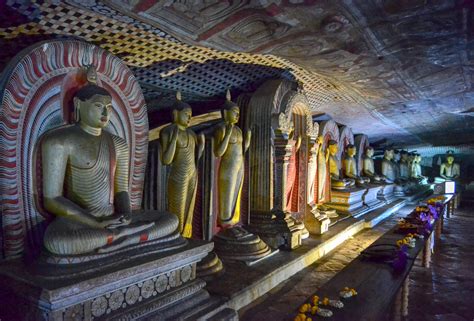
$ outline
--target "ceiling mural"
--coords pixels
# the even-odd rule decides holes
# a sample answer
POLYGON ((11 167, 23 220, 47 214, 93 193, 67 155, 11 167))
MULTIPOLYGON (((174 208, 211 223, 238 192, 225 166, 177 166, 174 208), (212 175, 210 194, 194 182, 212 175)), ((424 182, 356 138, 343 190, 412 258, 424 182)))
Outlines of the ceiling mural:
POLYGON ((184 99, 202 104, 212 104, 230 88, 236 93, 253 91, 268 78, 282 78, 294 80, 301 84, 315 113, 326 113, 339 122, 351 126, 354 132, 367 134, 373 142, 386 137, 399 145, 474 143, 474 93, 471 88, 474 78, 473 1, 379 0, 349 0, 327 1, 305 0, 255 1, 169 1, 129 0, 30 2, 8 0, 3 11, 9 17, 0 21, 0 70, 13 55, 24 47, 39 40, 61 37, 77 37, 97 44, 124 60, 133 71, 143 88, 151 112, 167 105, 175 90, 182 90, 184 99))

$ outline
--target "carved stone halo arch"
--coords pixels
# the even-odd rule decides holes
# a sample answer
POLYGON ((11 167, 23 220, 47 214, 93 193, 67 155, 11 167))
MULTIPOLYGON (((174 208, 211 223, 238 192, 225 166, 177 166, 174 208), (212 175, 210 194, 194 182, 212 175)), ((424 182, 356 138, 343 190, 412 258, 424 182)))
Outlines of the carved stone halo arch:
POLYGON ((148 144, 148 122, 145 101, 139 84, 127 66, 118 58, 97 46, 77 40, 52 40, 38 43, 24 50, 13 59, 4 71, 0 84, 1 96, 0 129, 0 176, 1 186, 0 205, 2 209, 2 225, 4 240, 4 253, 7 258, 20 256, 24 253, 26 244, 40 245, 44 228, 44 217, 38 207, 33 196, 41 194, 40 174, 41 176, 40 162, 35 162, 36 148, 41 137, 46 131, 69 123, 71 103, 66 100, 73 96, 65 94, 84 85, 78 79, 85 66, 92 64, 97 69, 97 83, 111 93, 113 109, 109 126, 105 129, 125 139, 130 146, 130 162, 131 166, 129 184, 132 209, 139 209, 141 205, 148 144))
POLYGON ((342 160, 344 159, 346 151, 346 147, 350 144, 354 145, 354 136, 351 128, 348 127, 344 125, 339 127, 340 136, 339 137, 339 141, 338 146, 339 144, 338 156, 339 162, 340 160, 340 164, 342 167, 342 160))
MULTIPOLYGON (((251 170, 250 177, 250 188, 252 192, 249 196, 251 211, 270 211, 279 207, 279 200, 283 192, 279 183, 282 170, 275 162, 275 148, 274 141, 276 132, 284 136, 294 125, 295 135, 302 135, 302 141, 300 157, 306 161, 299 163, 304 167, 300 175, 306 175, 307 157, 307 131, 310 127, 312 120, 310 105, 304 93, 298 87, 298 83, 283 79, 274 79, 266 82, 259 87, 250 99, 248 109, 249 125, 252 130, 252 143, 250 147, 250 157, 249 161, 251 170)), ((305 196, 306 184, 304 184, 301 195, 305 196)), ((301 209, 304 210, 304 205, 301 201, 301 209)))

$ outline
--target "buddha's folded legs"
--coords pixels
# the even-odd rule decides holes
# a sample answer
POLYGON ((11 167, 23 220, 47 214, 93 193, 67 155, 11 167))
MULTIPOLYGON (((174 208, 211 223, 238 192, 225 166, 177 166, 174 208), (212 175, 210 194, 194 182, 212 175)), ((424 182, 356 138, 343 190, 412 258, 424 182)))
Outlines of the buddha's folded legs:
POLYGON ((176 216, 168 213, 162 213, 154 211, 148 212, 136 212, 132 213, 132 221, 129 225, 111 229, 103 228, 105 229, 94 228, 75 222, 65 218, 56 218, 48 227, 45 233, 44 242, 46 249, 52 253, 62 255, 76 255, 89 253, 97 250, 99 252, 110 252, 127 246, 160 238, 172 234, 178 228, 178 220, 176 216))

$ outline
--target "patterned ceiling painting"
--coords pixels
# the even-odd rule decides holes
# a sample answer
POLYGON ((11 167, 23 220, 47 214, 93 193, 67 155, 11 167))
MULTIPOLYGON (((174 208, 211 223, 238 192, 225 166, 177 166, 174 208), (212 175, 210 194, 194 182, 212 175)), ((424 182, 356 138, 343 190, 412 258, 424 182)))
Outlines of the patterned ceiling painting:
POLYGON ((62 37, 74 37, 97 44, 124 60, 131 68, 144 90, 151 113, 167 105, 176 90, 182 90, 184 99, 200 104, 214 104, 223 97, 226 89, 231 88, 234 94, 255 90, 264 81, 271 78, 285 78, 298 81, 307 95, 312 109, 317 113, 328 113, 338 122, 352 126, 354 133, 366 133, 373 141, 386 137, 398 144, 453 144, 474 141, 474 119, 468 111, 474 107, 474 94, 471 89, 474 72, 473 18, 471 5, 466 1, 444 1, 438 2, 411 0, 305 1, 191 1, 109 0, 101 2, 92 0, 44 1, 9 1, 0 6, 0 71, 19 50, 39 40, 62 37))

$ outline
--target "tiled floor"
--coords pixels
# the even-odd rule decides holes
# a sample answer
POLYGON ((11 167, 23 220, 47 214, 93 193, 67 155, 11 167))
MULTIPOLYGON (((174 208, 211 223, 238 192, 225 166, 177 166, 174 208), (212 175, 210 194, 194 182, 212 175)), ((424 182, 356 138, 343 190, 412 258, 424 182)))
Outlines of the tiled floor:
MULTIPOLYGON (((454 217, 446 221, 444 232, 440 243, 436 246, 431 269, 423 269, 417 263, 410 276, 410 296, 409 317, 404 321, 425 321, 438 320, 443 321, 474 320, 474 215, 473 210, 459 209, 454 217)), ((412 208, 407 206, 397 214, 373 229, 363 231, 342 245, 325 258, 298 273, 250 305, 238 311, 242 320, 292 320, 295 314, 295 309, 300 305, 323 284, 342 269, 364 249, 394 225, 398 216, 407 214, 412 208)))

